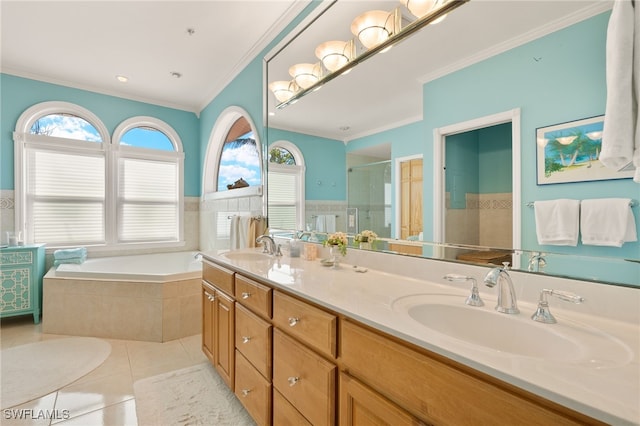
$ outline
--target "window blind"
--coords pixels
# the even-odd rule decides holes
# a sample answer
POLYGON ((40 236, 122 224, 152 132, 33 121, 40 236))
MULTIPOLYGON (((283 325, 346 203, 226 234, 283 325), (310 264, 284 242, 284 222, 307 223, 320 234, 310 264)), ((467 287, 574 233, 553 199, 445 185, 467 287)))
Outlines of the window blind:
POLYGON ((299 201, 297 196, 298 192, 299 180, 298 174, 284 173, 269 171, 268 176, 268 183, 269 225, 272 228, 289 229, 297 229, 297 220, 299 201))
POLYGON ((175 240, 179 239, 178 218, 179 213, 178 168, 177 160, 152 160, 133 158, 119 158, 118 199, 118 240, 122 242, 149 241, 161 241, 175 240))
POLYGON ((54 245, 105 243, 105 160, 104 153, 84 153, 53 151, 34 147, 28 149, 25 156, 27 164, 26 205, 27 230, 32 234, 34 243, 46 243, 54 245))

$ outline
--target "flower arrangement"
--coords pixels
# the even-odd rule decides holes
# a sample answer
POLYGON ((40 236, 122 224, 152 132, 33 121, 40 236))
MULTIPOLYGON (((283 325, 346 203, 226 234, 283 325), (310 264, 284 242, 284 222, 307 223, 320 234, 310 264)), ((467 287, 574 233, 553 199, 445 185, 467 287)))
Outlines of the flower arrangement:
POLYGON ((324 243, 323 242, 324 246, 337 246, 340 252, 343 256, 346 255, 348 240, 347 235, 342 232, 334 232, 336 233, 329 234, 327 239, 324 243))
POLYGON ((370 230, 365 230, 355 236, 354 241, 360 243, 371 243, 378 238, 376 233, 370 230))

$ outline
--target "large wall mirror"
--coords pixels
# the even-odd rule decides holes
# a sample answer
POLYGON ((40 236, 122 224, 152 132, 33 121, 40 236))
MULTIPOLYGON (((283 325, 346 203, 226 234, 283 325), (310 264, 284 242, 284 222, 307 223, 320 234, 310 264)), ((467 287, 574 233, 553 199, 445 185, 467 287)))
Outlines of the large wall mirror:
MULTIPOLYGON (((537 243, 534 209, 529 206, 534 201, 564 198, 583 199, 621 197, 637 200, 633 211, 638 225, 640 189, 629 178, 548 185, 536 184, 536 129, 605 113, 605 45, 610 3, 598 1, 494 1, 472 0, 451 11, 442 22, 431 23, 400 42, 376 54, 282 108, 271 90, 267 94, 267 137, 270 144, 283 141, 295 145, 305 160, 304 200, 295 229, 313 231, 344 231, 354 234, 366 229, 375 231, 382 239, 373 249, 465 262, 484 263, 508 261, 521 270, 626 285, 640 285, 640 243, 636 242, 617 247, 575 246, 542 246, 537 243)), ((368 10, 396 11, 396 18, 406 24, 415 18, 401 1, 341 1, 321 3, 310 18, 267 58, 266 83, 293 80, 294 64, 311 64, 310 70, 321 66, 316 51, 324 42, 355 40, 351 28, 353 20, 368 10)), ((356 58, 366 50, 358 40, 344 48, 356 58)), ((306 77, 316 80, 313 70, 306 77)))

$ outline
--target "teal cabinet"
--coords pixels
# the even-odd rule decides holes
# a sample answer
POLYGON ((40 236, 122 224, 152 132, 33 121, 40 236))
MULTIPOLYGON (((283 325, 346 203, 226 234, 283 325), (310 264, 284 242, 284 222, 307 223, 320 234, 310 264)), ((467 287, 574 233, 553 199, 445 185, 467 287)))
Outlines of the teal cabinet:
POLYGON ((0 249, 0 275, 1 279, 0 296, 0 318, 22 315, 32 314, 36 324, 40 322, 40 315, 42 307, 42 282, 44 273, 45 257, 44 245, 9 247, 0 249))

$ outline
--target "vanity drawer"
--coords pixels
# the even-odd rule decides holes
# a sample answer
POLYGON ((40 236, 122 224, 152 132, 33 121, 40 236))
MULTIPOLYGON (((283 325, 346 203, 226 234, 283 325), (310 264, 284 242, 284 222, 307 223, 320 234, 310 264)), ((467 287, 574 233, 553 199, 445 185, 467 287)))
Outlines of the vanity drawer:
POLYGON ((336 316, 275 290, 274 295, 273 324, 278 327, 321 352, 333 358, 336 358, 337 332, 337 320, 336 316))
POLYGON ((275 389, 273 389, 273 424, 279 426, 312 426, 312 424, 300 414, 300 412, 275 389))
POLYGON ((272 407, 271 400, 271 385, 250 363, 239 351, 236 351, 236 382, 235 393, 237 397, 253 418, 258 425, 271 425, 271 411, 272 407))
POLYGON ((260 318, 241 305, 236 304, 236 335, 235 337, 236 347, 259 372, 266 378, 270 380, 271 376, 272 328, 271 324, 260 318))
POLYGON ((286 335, 278 329, 274 329, 274 362, 273 385, 309 422, 315 425, 329 425, 335 423, 336 366, 331 363, 286 335))
POLYGON ((414 415, 424 421, 436 424, 466 425, 489 424, 509 424, 564 425, 589 424, 594 420, 554 403, 523 391, 484 374, 464 367, 459 368, 445 358, 420 352, 377 333, 348 321, 341 321, 340 335, 341 359, 348 373, 362 381, 414 415))
POLYGON ((235 296, 238 302, 239 302, 250 309, 254 312, 266 318, 270 319, 272 316, 272 289, 269 287, 252 280, 241 275, 235 275, 235 296))
POLYGON ((223 291, 232 298, 234 294, 234 272, 222 267, 206 261, 203 261, 203 279, 223 291))

